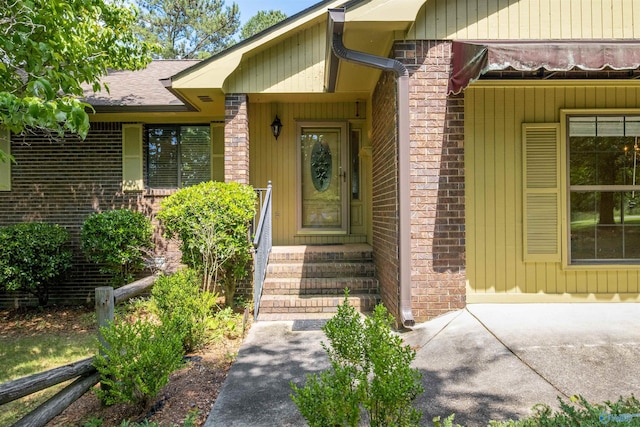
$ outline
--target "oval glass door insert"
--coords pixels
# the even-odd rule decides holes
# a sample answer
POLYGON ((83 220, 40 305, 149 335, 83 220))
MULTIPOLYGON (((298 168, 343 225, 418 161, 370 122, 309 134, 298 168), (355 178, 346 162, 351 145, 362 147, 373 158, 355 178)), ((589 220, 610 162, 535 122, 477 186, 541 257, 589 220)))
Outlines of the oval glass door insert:
POLYGON ((310 160, 311 177, 315 189, 319 192, 325 192, 329 187, 331 182, 332 170, 332 154, 328 144, 316 141, 312 149, 310 160))

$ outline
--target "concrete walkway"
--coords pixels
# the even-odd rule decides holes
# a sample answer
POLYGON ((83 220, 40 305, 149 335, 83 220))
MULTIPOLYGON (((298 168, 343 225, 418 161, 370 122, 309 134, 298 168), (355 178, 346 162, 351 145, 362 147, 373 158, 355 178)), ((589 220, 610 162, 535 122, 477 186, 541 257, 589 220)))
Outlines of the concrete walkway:
MULTIPOLYGON (((501 420, 529 415, 532 406, 538 402, 556 406, 558 395, 564 398, 579 393, 591 401, 615 400, 621 395, 640 394, 640 304, 604 304, 533 304, 469 305, 467 309, 447 314, 401 334, 404 340, 418 352, 413 365, 422 372, 425 391, 416 401, 416 406, 424 411, 423 425, 430 425, 433 417, 456 413, 456 422, 471 426, 485 426, 490 419, 501 420)), ((260 322, 252 326, 207 421, 205 426, 301 426, 306 424, 290 398, 290 381, 303 386, 306 374, 322 371, 328 367, 328 361, 320 343, 325 337, 319 329, 320 322, 306 321, 260 322)))

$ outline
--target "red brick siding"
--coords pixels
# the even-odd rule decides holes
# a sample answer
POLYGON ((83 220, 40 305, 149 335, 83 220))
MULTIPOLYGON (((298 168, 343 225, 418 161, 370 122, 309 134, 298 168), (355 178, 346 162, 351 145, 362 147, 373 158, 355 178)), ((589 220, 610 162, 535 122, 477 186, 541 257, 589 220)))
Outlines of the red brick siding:
MULTIPOLYGON (((166 258, 168 270, 175 269, 179 263, 180 255, 176 243, 162 238, 155 216, 159 209, 160 201, 176 190, 150 190, 143 193, 123 193, 121 188, 122 170, 122 123, 92 123, 90 133, 84 142, 72 136, 54 141, 42 135, 12 136, 12 154, 17 162, 12 167, 12 188, 10 192, 0 192, 0 226, 31 221, 55 223, 65 227, 71 235, 71 246, 74 254, 72 271, 62 285, 53 292, 49 303, 92 303, 95 287, 107 285, 107 278, 100 274, 96 266, 88 262, 81 253, 79 237, 82 224, 91 213, 121 208, 129 208, 142 212, 151 217, 155 228, 155 253, 166 258)), ((34 299, 24 295, 0 293, 0 305, 22 305, 35 303, 34 299)), ((251 295, 251 281, 241 284, 239 294, 251 295)))
MULTIPOLYGON (((79 238, 81 224, 88 215, 97 211, 137 205, 137 196, 128 197, 121 193, 121 129, 119 124, 94 124, 92 132, 84 142, 73 136, 55 141, 40 135, 12 136, 12 154, 17 162, 12 167, 12 191, 0 193, 0 226, 23 222, 50 222, 64 226, 71 234, 74 268, 67 280, 52 294, 50 302, 89 302, 92 297, 92 288, 105 283, 95 267, 87 262, 80 253, 79 238)), ((2 295, 3 302, 17 303, 15 299, 2 295)))
POLYGON ((398 307, 399 302, 398 233, 398 184, 396 102, 396 84, 394 76, 390 73, 384 73, 378 83, 373 96, 372 160, 373 188, 372 206, 373 230, 373 253, 376 273, 380 286, 382 300, 390 312, 397 316, 399 312, 398 307))
POLYGON ((249 144, 248 111, 248 98, 246 94, 227 94, 225 101, 225 182, 238 182, 244 184, 249 184, 249 144))
POLYGON ((465 306, 465 269, 464 192, 464 96, 448 97, 446 93, 450 69, 451 43, 442 41, 418 41, 407 43, 396 43, 393 55, 410 69, 411 149, 412 246, 412 309, 417 321, 425 320, 465 306))

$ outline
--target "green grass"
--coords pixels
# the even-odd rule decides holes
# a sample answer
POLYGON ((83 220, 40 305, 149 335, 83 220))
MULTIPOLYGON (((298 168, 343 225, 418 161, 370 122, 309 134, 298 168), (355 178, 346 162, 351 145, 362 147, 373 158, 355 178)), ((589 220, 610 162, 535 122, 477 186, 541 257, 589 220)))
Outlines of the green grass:
MULTIPOLYGON (((0 336, 0 359, 2 363, 2 369, 0 369, 0 383, 37 373, 93 356, 97 348, 95 331, 79 331, 75 332, 59 331, 52 332, 40 331, 30 331, 21 329, 22 334, 14 336, 0 336)), ((61 384, 12 402, 0 406, 0 426, 12 424, 52 396, 68 383, 61 384)))

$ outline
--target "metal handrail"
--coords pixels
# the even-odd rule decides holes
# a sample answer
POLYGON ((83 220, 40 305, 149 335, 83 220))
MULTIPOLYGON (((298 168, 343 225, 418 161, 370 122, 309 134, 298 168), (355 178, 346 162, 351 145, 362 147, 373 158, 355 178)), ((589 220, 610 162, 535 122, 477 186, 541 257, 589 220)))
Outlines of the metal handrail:
POLYGON ((265 279, 268 260, 272 247, 272 184, 270 180, 266 189, 256 189, 260 196, 260 215, 257 227, 255 229, 255 233, 253 241, 254 249, 254 319, 257 320, 264 281, 265 279))

